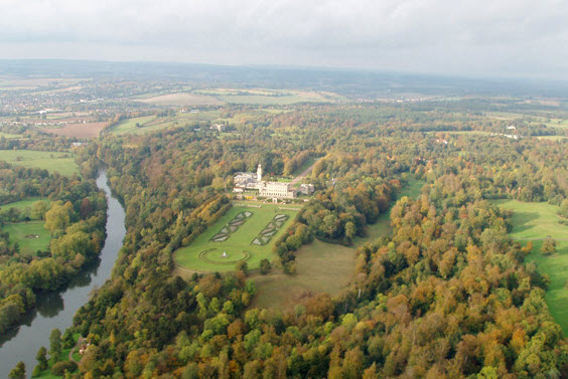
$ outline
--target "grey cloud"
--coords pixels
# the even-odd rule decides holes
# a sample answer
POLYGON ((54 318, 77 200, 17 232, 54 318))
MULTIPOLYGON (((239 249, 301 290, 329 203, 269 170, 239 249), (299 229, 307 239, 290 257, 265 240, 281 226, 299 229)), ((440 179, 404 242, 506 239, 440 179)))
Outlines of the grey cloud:
POLYGON ((0 15, 0 43, 3 48, 0 57, 16 58, 25 53, 24 45, 35 46, 37 55, 76 58, 77 50, 84 59, 86 45, 98 52, 89 58, 110 59, 194 60, 234 64, 244 63, 348 66, 382 69, 497 75, 502 74, 568 76, 567 50, 568 43, 568 2, 556 0, 529 1, 525 0, 461 0, 385 0, 319 1, 297 0, 208 0, 183 1, 179 0, 101 0, 97 1, 41 0, 3 0, 0 15), (58 52, 49 52, 48 46, 61 46, 58 52))

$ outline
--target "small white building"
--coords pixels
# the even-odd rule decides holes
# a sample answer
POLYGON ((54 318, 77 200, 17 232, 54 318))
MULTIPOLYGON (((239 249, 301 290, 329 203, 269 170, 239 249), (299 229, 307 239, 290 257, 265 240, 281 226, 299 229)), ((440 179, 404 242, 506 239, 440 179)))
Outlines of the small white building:
POLYGON ((314 193, 315 189, 315 188, 313 184, 301 184, 299 188, 299 192, 305 195, 310 195, 314 193))

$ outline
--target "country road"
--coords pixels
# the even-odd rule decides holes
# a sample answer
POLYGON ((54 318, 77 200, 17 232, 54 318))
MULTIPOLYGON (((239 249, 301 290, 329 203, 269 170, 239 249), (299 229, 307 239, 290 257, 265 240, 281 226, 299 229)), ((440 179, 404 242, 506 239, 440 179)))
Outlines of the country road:
POLYGON ((311 173, 313 167, 317 161, 317 159, 314 163, 307 168, 301 173, 293 179, 290 183, 290 185, 293 185, 300 181, 309 174, 311 173))

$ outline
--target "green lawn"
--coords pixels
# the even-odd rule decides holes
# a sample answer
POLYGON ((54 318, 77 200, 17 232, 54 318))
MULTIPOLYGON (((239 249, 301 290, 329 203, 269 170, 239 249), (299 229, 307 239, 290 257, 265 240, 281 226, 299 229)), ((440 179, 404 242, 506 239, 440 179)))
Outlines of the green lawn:
POLYGON ((43 198, 37 197, 35 198, 29 198, 25 200, 9 203, 8 204, 0 205, 0 211, 4 211, 9 209, 14 208, 20 211, 21 212, 26 210, 26 208, 31 209, 36 202, 41 201, 46 201, 49 205, 49 201, 50 202, 48 198, 43 198))
POLYGON ((7 224, 2 227, 2 230, 9 233, 10 243, 13 244, 17 242, 19 244, 20 250, 23 254, 34 255, 39 250, 44 251, 48 249, 51 238, 50 234, 44 227, 44 221, 31 221, 29 222, 24 222, 7 224), (39 236, 38 239, 34 237, 39 236))
POLYGON ((241 258, 245 255, 249 257, 245 259, 250 269, 256 269, 263 258, 273 258, 272 247, 275 240, 288 228, 297 212, 293 210, 279 210, 280 205, 262 204, 260 209, 235 205, 213 225, 200 235, 188 246, 177 250, 174 256, 176 263, 183 268, 202 272, 223 271, 230 271, 235 270, 236 263, 227 263, 241 258), (263 246, 250 244, 272 220, 276 214, 286 214, 289 218, 267 244, 263 246), (254 213, 234 232, 229 234, 229 238, 220 242, 215 242, 211 239, 239 214, 247 211, 254 213), (227 257, 222 257, 223 252, 227 253, 227 257))
POLYGON ((540 271, 550 276, 551 283, 545 297, 551 313, 562 328, 565 335, 568 335, 568 290, 564 287, 568 279, 568 226, 560 223, 561 218, 557 214, 559 207, 545 203, 536 203, 522 202, 515 200, 502 200, 495 202, 500 206, 513 212, 512 218, 513 228, 510 236, 514 239, 519 240, 524 244, 531 240, 534 246, 533 251, 526 260, 535 262, 540 271), (540 251, 542 239, 549 236, 557 240, 557 254, 550 256, 541 256, 540 251))
POLYGON ((58 172, 63 175, 70 176, 79 172, 78 168, 71 153, 42 151, 22 150, 0 150, 0 160, 6 161, 12 164, 32 168, 36 168, 45 169, 51 172, 58 172))

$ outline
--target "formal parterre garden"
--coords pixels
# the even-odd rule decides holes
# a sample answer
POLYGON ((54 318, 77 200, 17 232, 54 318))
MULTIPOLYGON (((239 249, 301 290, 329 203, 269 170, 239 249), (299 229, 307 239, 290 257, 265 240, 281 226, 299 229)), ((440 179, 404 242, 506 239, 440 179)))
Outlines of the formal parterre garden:
POLYGON ((235 205, 223 216, 186 247, 178 249, 175 254, 176 264, 183 269, 202 272, 229 271, 235 270, 237 263, 245 261, 250 269, 258 268, 261 260, 265 258, 273 259, 272 246, 276 240, 287 228, 298 211, 293 209, 281 209, 279 205, 271 204, 251 204, 251 206, 235 205))

